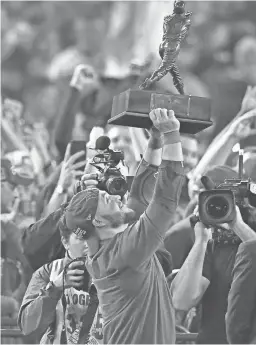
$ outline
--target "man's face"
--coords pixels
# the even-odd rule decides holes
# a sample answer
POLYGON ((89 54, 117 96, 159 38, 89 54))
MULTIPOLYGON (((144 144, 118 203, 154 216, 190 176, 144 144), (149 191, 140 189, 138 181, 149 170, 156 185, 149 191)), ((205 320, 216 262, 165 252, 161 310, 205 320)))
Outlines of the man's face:
POLYGON ((121 225, 126 224, 133 220, 135 216, 135 212, 129 208, 121 201, 121 197, 116 195, 110 195, 104 191, 99 191, 99 196, 98 205, 95 217, 95 219, 99 218, 109 227, 113 229, 117 228, 121 225))
POLYGON ((133 151, 132 143, 129 131, 129 129, 124 127, 112 127, 108 133, 108 135, 111 141, 111 148, 115 150, 121 150, 124 152, 124 156, 125 160, 127 163, 135 161, 135 157, 133 151))
POLYGON ((88 249, 87 241, 74 233, 71 233, 71 234, 68 240, 62 239, 63 244, 66 250, 68 250, 70 255, 73 259, 79 257, 86 256, 88 249))
POLYGON ((184 159, 184 166, 186 175, 189 171, 190 171, 194 169, 197 164, 199 159, 198 154, 198 146, 197 141, 193 138, 192 138, 185 136, 181 136, 182 147, 184 159))

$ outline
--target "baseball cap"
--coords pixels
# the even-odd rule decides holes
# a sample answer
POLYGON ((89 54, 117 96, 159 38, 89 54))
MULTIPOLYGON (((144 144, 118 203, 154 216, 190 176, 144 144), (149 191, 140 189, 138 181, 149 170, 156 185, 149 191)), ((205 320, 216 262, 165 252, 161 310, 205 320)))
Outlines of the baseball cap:
POLYGON ((96 188, 89 188, 82 191, 73 196, 68 205, 65 211, 64 218, 65 216, 65 222, 68 229, 72 231, 77 235, 85 239, 88 238, 94 229, 93 220, 97 211, 99 195, 99 190, 96 188))
POLYGON ((237 172, 232 169, 228 166, 222 165, 224 166, 216 166, 208 170, 205 174, 205 176, 209 177, 215 184, 217 186, 224 182, 225 179, 237 179, 238 177, 238 176, 237 172))

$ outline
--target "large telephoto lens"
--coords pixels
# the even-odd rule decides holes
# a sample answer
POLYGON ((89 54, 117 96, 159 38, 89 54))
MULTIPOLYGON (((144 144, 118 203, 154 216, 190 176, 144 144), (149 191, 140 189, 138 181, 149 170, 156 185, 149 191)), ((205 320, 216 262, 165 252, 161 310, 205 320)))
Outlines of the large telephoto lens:
POLYGON ((220 196, 212 196, 208 201, 206 205, 206 210, 207 212, 212 218, 217 219, 218 219, 222 218, 226 216, 229 210, 229 204, 227 200, 224 197, 220 196))

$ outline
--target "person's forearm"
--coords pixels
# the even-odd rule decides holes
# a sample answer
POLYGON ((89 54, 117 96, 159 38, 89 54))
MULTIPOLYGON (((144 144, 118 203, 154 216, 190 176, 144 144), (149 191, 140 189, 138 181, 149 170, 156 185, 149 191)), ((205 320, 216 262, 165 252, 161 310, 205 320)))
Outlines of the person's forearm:
POLYGON ((246 109, 241 109, 229 124, 224 127, 221 131, 212 141, 208 148, 208 150, 212 148, 212 147, 216 145, 221 138, 221 137, 225 135, 229 129, 231 124, 233 124, 238 118, 246 113, 246 109))
POLYGON ((147 214, 153 224, 159 228, 159 233, 164 235, 171 225, 179 202, 182 187, 184 179, 184 173, 182 149, 180 141, 180 135, 178 131, 176 131, 164 135, 164 145, 162 155, 162 162, 158 170, 156 185, 152 199, 147 210, 147 214), (163 225, 159 227, 159 222, 163 225))
POLYGON ((246 223, 242 222, 240 223, 235 223, 233 226, 233 230, 237 235, 243 242, 250 240, 256 240, 256 234, 246 223))
MULTIPOLYGON (((61 208, 53 212, 48 216, 36 222, 26 229, 24 231, 22 235, 21 242, 23 252, 26 257, 30 255, 35 253, 43 245, 58 231, 58 223, 63 212, 63 208, 61 208)), ((47 256, 47 253, 44 254, 47 256)))
POLYGON ((164 135, 164 142, 162 154, 162 161, 177 161, 182 162, 182 167, 183 165, 183 155, 181 142, 180 135, 179 131, 173 131, 175 132, 171 132, 164 135))
POLYGON ((48 327, 54 320, 56 312, 56 307, 58 302, 61 297, 62 291, 54 287, 51 291, 47 291, 41 290, 40 295, 28 304, 21 308, 18 319, 18 324, 24 336, 25 335, 41 335, 45 332, 48 327))
POLYGON ((196 178, 199 176, 203 176, 208 169, 213 166, 225 165, 227 159, 231 152, 233 147, 237 142, 237 138, 227 131, 222 137, 220 137, 218 141, 206 151, 202 158, 196 167, 193 172, 192 178, 196 178))
POLYGON ((69 86, 68 95, 67 97, 64 97, 64 108, 63 105, 58 116, 58 120, 56 125, 55 134, 55 144, 59 151, 60 155, 60 160, 63 160, 65 153, 66 147, 68 143, 71 139, 73 129, 75 121, 75 116, 79 105, 80 99, 80 91, 73 87, 69 86))
POLYGON ((149 203, 150 196, 152 196, 155 185, 156 179, 155 177, 158 170, 156 166, 148 164, 143 158, 138 167, 134 178, 132 184, 127 203, 127 206, 135 212, 135 219, 138 219, 145 210, 149 203))
POLYGON ((161 163, 163 141, 163 137, 159 134, 160 135, 151 135, 151 136, 148 142, 147 148, 144 153, 143 158, 140 163, 138 167, 132 184, 127 206, 135 211, 136 215, 136 220, 144 212, 149 203, 148 201, 150 194, 152 196, 155 185, 156 180, 154 177, 157 172, 158 167, 161 163))
POLYGON ((151 135, 146 149, 143 155, 144 160, 149 164, 156 166, 160 166, 162 159, 162 149, 164 144, 163 137, 161 136, 156 137, 151 135))
POLYGON ((195 306, 198 302, 200 296, 202 280, 202 274, 204 261, 207 245, 207 241, 196 241, 185 261, 178 273, 174 279, 171 285, 171 289, 173 297, 173 302, 175 309, 180 310, 188 310, 195 306))
POLYGON ((55 191, 54 192, 49 202, 45 207, 44 211, 43 212, 43 217, 46 217, 53 212, 60 208, 61 205, 66 202, 67 198, 67 194, 65 193, 61 193, 61 194, 55 191))

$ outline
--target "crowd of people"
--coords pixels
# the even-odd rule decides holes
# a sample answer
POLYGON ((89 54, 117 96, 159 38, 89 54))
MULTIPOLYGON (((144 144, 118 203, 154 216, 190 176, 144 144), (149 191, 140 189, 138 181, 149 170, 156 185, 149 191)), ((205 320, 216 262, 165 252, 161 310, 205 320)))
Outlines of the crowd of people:
MULTIPOLYGON (((207 3, 192 4, 198 12, 193 14, 196 24, 191 38, 199 42, 193 50, 187 43, 182 47, 178 63, 184 78, 186 94, 212 98, 212 126, 196 135, 181 132, 179 121, 172 110, 154 108, 149 115, 153 125, 148 129, 109 125, 107 121, 110 117, 113 96, 130 88, 136 88, 151 74, 155 57, 139 65, 134 64, 124 76, 116 63, 103 73, 100 67, 104 56, 103 52, 89 52, 80 31, 80 44, 73 48, 74 40, 65 31, 63 47, 66 53, 53 59, 50 67, 43 64, 38 69, 37 48, 27 70, 27 54, 32 51, 33 30, 24 24, 25 20, 31 21, 30 26, 39 30, 40 18, 49 16, 48 5, 34 3, 30 14, 21 2, 5 2, 3 32, 4 44, 1 119, 1 328, 20 329, 22 337, 1 337, 1 343, 84 344, 142 344, 179 343, 176 333, 196 333, 196 344, 256 343, 256 57, 255 25, 244 5, 254 9, 253 5, 237 3, 233 10, 237 13, 235 30, 230 16, 227 26, 222 25, 224 2, 212 15, 213 20, 207 20, 207 13, 213 9, 207 3), (232 217, 226 222, 208 223, 202 220, 202 195, 209 190, 222 186, 228 178, 231 182, 233 206, 232 217), (111 165, 119 178, 117 188, 111 189, 106 172, 106 162, 113 152, 118 152, 120 158, 111 165), (33 90, 31 72, 45 71, 49 74, 40 87, 33 90), (20 78, 16 78, 12 64, 17 54, 23 57, 20 78), (207 28, 204 39, 198 39, 196 32, 200 26, 207 28), (238 15, 244 11, 248 13, 247 26, 238 15), (206 38, 211 37, 210 52, 204 49, 206 38), (228 65, 226 49, 232 45, 232 53, 228 65), (20 24, 13 26, 19 15, 24 17, 20 24), (110 146, 102 148, 99 139, 110 146), (39 93, 43 84, 47 91, 39 93), (218 23, 214 32, 215 19, 218 23)), ((87 9, 93 15, 101 8, 100 20, 107 25, 112 3, 90 5, 87 9)), ((150 89, 166 93, 176 93, 164 78, 150 89)), ((55 47, 59 28, 45 34, 55 47)), ((141 7, 137 4, 126 7, 128 17, 141 7)), ((75 10, 73 22, 77 30, 83 26, 75 10)), ((86 27, 86 44, 91 43, 89 19, 86 27)), ((64 5, 53 2, 51 9, 57 13, 64 5)), ((215 212, 221 212, 225 206, 219 203, 215 212)), ((109 23, 108 39, 111 43, 111 27, 109 23)), ((49 51, 49 55, 55 55, 57 51, 49 51)))
POLYGON ((41 123, 29 124, 16 114, 21 113, 21 103, 5 98, 2 110, 2 133, 6 146, 2 146, 1 169, 1 255, 2 271, 1 307, 2 323, 13 325, 17 322, 27 342, 56 343, 175 343, 175 331, 198 333, 197 342, 202 343, 251 343, 255 339, 256 299, 255 277, 256 207, 246 199, 236 209, 236 217, 225 227, 219 224, 210 227, 199 220, 193 224, 191 216, 198 215, 198 196, 205 188, 200 178, 207 175, 217 187, 227 179, 239 178, 238 150, 243 148, 243 178, 256 182, 256 146, 251 144, 256 135, 255 123, 256 113, 256 88, 248 86, 239 112, 213 141, 200 158, 197 137, 179 132, 180 125, 173 112, 162 109, 153 110, 149 115, 153 123, 151 131, 119 126, 95 127, 91 130, 89 140, 84 141, 84 150, 72 154, 72 140, 81 138, 81 124, 75 122, 76 108, 82 94, 94 90, 96 80, 93 68, 79 64, 75 69, 70 82, 69 94, 62 109, 54 138, 55 144, 53 149, 46 129, 41 123), (110 149, 124 152, 124 162, 120 161, 117 166, 123 176, 132 177, 133 182, 128 192, 115 195, 97 187, 100 172, 93 164, 95 154, 106 152, 96 148, 98 138, 107 135, 110 140, 110 149), (250 140, 250 146, 243 144, 250 140))

